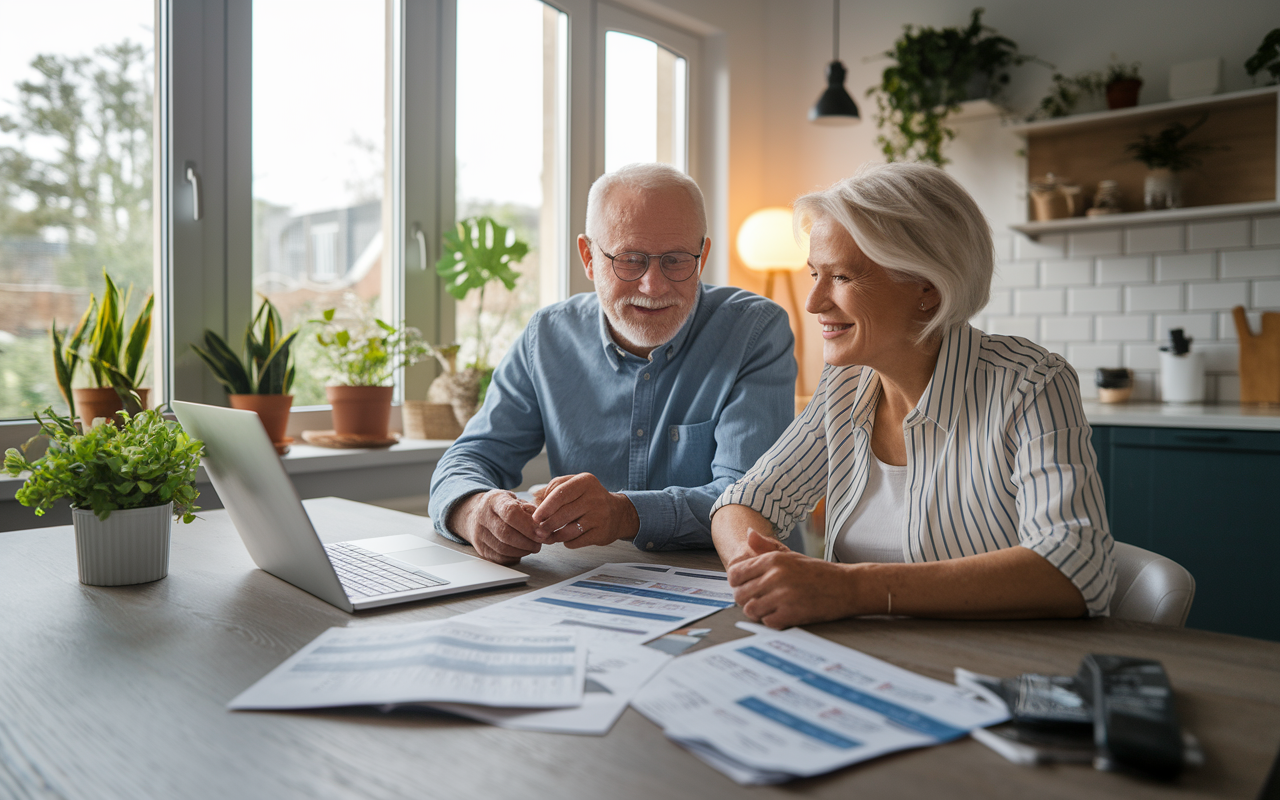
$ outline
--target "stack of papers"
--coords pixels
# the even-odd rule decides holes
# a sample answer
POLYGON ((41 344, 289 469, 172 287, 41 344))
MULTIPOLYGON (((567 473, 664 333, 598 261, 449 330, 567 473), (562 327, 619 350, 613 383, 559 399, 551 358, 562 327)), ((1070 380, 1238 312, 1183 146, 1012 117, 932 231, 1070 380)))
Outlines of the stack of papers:
POLYGON ((631 705, 664 729, 666 735, 741 784, 775 783, 815 775, 898 750, 931 745, 961 737, 971 730, 1007 720, 1006 707, 949 684, 921 676, 795 628, 780 632, 767 632, 709 648, 675 660, 638 692, 631 705))
POLYGON ((601 735, 611 728, 637 690, 671 659, 671 655, 643 644, 734 604, 725 573, 645 564, 610 564, 558 584, 443 621, 330 629, 229 703, 231 709, 294 709, 357 705, 421 703, 484 722, 518 729, 601 735))

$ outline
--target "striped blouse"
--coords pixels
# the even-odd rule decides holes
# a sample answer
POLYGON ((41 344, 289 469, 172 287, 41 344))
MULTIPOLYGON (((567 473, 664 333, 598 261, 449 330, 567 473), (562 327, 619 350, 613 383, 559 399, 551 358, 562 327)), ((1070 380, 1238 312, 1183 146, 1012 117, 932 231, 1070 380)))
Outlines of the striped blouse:
MULTIPOLYGON (((1112 547, 1090 427, 1083 414, 1076 372, 1061 357, 1019 337, 986 334, 965 324, 946 334, 932 378, 915 409, 903 421, 909 472, 903 535, 904 560, 909 563, 945 560, 1021 545, 1044 557, 1079 587, 1091 616, 1106 615, 1116 581, 1112 547)), ((866 485, 874 414, 880 394, 880 379, 870 367, 826 367, 812 402, 746 475, 726 489, 712 509, 731 503, 751 507, 769 519, 778 531, 788 531, 827 496, 825 558, 832 561, 834 542, 861 498, 866 485)))

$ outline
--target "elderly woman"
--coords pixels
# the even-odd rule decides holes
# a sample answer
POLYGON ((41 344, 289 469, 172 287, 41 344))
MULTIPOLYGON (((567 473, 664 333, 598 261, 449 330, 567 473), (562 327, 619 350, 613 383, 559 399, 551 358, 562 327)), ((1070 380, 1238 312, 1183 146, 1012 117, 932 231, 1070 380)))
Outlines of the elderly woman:
POLYGON ((798 224, 810 230, 809 271, 815 283, 805 305, 822 329, 825 368, 813 401, 747 474, 725 491, 712 509, 712 536, 746 616, 775 628, 870 614, 965 618, 1071 617, 1106 614, 1116 578, 1103 497, 1076 374, 1063 358, 1022 338, 984 334, 966 324, 989 300, 994 252, 989 226, 969 194, 940 169, 918 164, 893 163, 870 167, 822 192, 803 196, 795 205, 798 224), (826 497, 825 558, 811 558, 789 550, 772 534, 790 529, 826 497))

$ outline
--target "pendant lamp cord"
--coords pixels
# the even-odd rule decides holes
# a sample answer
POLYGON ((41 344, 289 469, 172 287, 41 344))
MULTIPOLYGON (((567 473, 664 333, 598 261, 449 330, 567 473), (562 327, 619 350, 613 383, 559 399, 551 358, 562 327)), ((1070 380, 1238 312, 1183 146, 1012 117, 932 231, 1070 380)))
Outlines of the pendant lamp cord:
POLYGON ((833 61, 839 61, 839 57, 838 53, 839 47, 839 22, 840 0, 833 0, 833 14, 834 18, 833 31, 833 61))

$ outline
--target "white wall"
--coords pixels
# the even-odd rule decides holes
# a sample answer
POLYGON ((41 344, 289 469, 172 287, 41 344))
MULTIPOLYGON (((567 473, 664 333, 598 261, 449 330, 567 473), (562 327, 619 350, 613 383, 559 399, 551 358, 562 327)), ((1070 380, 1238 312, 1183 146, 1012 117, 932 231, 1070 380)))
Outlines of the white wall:
MULTIPOLYGON (((862 110, 863 124, 848 128, 817 127, 807 122, 807 111, 824 87, 824 69, 831 56, 831 3, 827 0, 766 0, 765 23, 768 39, 764 55, 765 122, 762 205, 787 204, 800 194, 824 187, 852 173, 862 162, 883 160, 876 146, 875 102, 865 94, 890 62, 880 57, 908 23, 938 27, 965 25, 977 0, 845 0, 842 6, 840 56, 850 73, 846 85, 862 110)), ((1066 74, 1105 67, 1114 52, 1119 61, 1141 61, 1144 80, 1140 103, 1167 101, 1168 68, 1173 64, 1214 56, 1223 56, 1225 91, 1241 90, 1252 85, 1242 66, 1269 29, 1280 26, 1275 0, 1233 0, 1229 5, 1202 0, 1151 0, 1118 2, 1103 0, 983 0, 985 22, 1016 42, 1022 51, 1051 62, 1066 74)), ((1003 128, 998 117, 959 123, 958 136, 945 152, 955 162, 947 168, 975 195, 1001 239, 998 245, 1010 260, 1016 245, 1007 225, 1025 220, 1025 162, 1016 153, 1023 143, 1003 128)), ((1011 104, 1029 110, 1046 91, 1052 75, 1049 69, 1030 64, 1016 69, 1007 96, 1011 104)), ((808 357, 801 383, 811 391, 820 370, 820 338, 812 325, 805 327, 808 357)), ((807 289, 808 277, 800 273, 792 283, 801 296, 807 289)), ((1189 290, 1184 288, 1180 311, 1187 311, 1189 290)), ((1205 280, 1217 281, 1219 271, 1205 280)), ((1073 312, 1065 306, 1061 317, 1073 312)))

